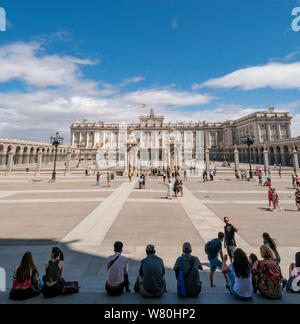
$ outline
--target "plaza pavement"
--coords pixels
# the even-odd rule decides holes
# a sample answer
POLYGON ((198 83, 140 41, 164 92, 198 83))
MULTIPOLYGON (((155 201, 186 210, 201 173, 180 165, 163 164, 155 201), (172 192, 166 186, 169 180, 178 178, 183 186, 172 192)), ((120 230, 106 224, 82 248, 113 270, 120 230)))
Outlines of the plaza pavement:
MULTIPOLYGON (((47 176, 33 178, 29 176, 17 176, 9 178, 0 178, 0 266, 6 270, 6 285, 8 290, 11 286, 13 272, 24 252, 28 250, 32 251, 42 277, 44 273, 43 264, 48 260, 52 245, 59 245, 65 253, 65 280, 79 280, 81 288, 80 295, 56 298, 49 300, 39 297, 23 303, 103 303, 107 304, 156 303, 239 303, 225 292, 224 278, 220 272, 215 274, 216 289, 209 288, 209 265, 204 250, 205 242, 216 237, 218 232, 224 230, 223 217, 228 216, 239 229, 237 244, 248 253, 254 252, 259 256, 259 247, 262 243, 262 232, 268 232, 278 240, 282 261, 281 265, 284 276, 287 277, 289 264, 293 262, 295 253, 300 250, 300 213, 296 211, 294 200, 294 191, 291 187, 289 174, 282 179, 274 176, 273 184, 278 190, 283 211, 274 213, 267 210, 267 189, 258 186, 257 182, 248 182, 236 181, 232 173, 218 174, 214 182, 202 183, 201 178, 193 177, 184 182, 184 198, 166 199, 166 187, 161 178, 148 179, 145 190, 137 190, 137 177, 130 183, 127 179, 119 178, 111 182, 111 187, 107 187, 106 179, 102 179, 101 187, 96 187, 94 177, 71 176, 67 177, 59 177, 56 183, 49 183, 47 176), (150 243, 155 244, 158 255, 163 258, 165 264, 168 294, 161 298, 147 301, 133 292, 117 298, 108 297, 104 291, 106 277, 105 258, 112 253, 112 245, 117 239, 124 242, 124 255, 128 257, 130 283, 134 284, 141 260, 145 255, 145 246, 150 243), (176 296, 176 282, 172 268, 176 259, 181 253, 182 242, 190 241, 193 247, 193 254, 198 256, 204 266, 201 276, 203 291, 197 299, 181 299, 176 296)), ((300 295, 284 295, 283 299, 275 303, 300 303, 300 295)), ((0 294, 0 303, 11 303, 6 292, 0 294)), ((269 303, 269 301, 257 296, 250 303, 269 303)))

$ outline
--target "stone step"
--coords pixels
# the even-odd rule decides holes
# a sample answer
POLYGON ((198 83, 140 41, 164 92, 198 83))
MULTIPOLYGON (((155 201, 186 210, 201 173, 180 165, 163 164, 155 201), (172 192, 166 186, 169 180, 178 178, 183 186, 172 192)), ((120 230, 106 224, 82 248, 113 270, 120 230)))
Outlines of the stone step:
MULTIPOLYGON (((55 298, 49 299, 39 296, 29 300, 21 302, 12 301, 8 299, 8 292, 4 292, 0 293, 0 304, 104 304, 108 305, 129 304, 188 304, 300 304, 300 294, 284 294, 280 300, 272 300, 261 297, 259 294, 255 294, 251 300, 243 301, 245 300, 239 300, 235 298, 228 293, 209 290, 204 288, 200 295, 196 298, 179 298, 176 293, 165 293, 161 298, 144 298, 133 292, 124 294, 118 297, 110 297, 105 292, 99 291, 92 291, 88 292, 83 290, 78 294, 69 296, 60 296, 55 298)), ((109 311, 109 306, 106 307, 109 311)))

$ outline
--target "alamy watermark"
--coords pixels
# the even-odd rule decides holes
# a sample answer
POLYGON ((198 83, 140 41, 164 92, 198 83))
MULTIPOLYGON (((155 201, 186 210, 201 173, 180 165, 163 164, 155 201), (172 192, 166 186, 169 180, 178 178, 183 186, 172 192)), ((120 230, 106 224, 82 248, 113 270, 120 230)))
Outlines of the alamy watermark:
POLYGON ((300 31, 300 7, 297 7, 292 10, 292 16, 296 16, 297 17, 293 19, 291 27, 293 31, 298 32, 300 31))
POLYGON ((6 30, 6 12, 4 8, 0 7, 0 32, 5 32, 6 30))
POLYGON ((6 274, 5 269, 4 269, 0 267, 0 292, 5 292, 6 290, 6 274))

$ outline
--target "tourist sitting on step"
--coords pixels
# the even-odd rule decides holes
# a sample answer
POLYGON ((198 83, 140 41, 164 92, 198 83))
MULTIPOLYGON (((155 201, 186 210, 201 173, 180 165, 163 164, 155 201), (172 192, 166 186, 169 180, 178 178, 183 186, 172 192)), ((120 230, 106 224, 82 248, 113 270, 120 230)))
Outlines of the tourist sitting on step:
POLYGON ((261 261, 257 261, 253 268, 253 273, 256 285, 258 289, 262 296, 272 299, 280 299, 282 296, 282 285, 283 279, 280 267, 278 263, 274 259, 274 255, 271 249, 266 245, 262 245, 260 249, 261 257, 264 259, 261 261))
POLYGON ((38 271, 31 252, 26 252, 22 258, 22 259, 14 274, 13 288, 10 292, 9 297, 11 299, 20 301, 32 298, 38 296, 40 293, 40 285, 38 277, 38 271))
POLYGON ((228 276, 230 287, 231 294, 235 297, 241 299, 251 299, 253 294, 252 271, 251 266, 245 253, 242 249, 239 248, 234 251, 233 256, 233 262, 227 266, 228 255, 224 255, 222 270, 222 272, 228 276))
POLYGON ((156 251, 154 245, 148 245, 146 248, 147 257, 142 260, 140 268, 138 277, 134 288, 135 292, 140 293, 144 297, 161 297, 166 290, 165 271, 163 260, 155 255, 156 251))
POLYGON ((107 258, 106 263, 107 276, 107 280, 105 288, 107 292, 110 296, 118 296, 124 293, 124 287, 126 290, 126 292, 130 292, 129 286, 128 273, 128 262, 127 258, 121 255, 123 250, 123 243, 118 241, 114 243, 114 250, 115 254, 107 258))
POLYGON ((300 252, 297 252, 295 256, 295 263, 293 263, 290 265, 289 272, 289 279, 287 282, 287 286, 286 288, 287 292, 292 293, 300 293, 300 252))
POLYGON ((62 251, 57 247, 53 247, 51 253, 50 260, 45 265, 45 269, 46 273, 43 279, 44 284, 42 290, 43 295, 47 298, 59 296, 62 292, 64 284, 63 274, 64 264, 64 256, 62 251))
POLYGON ((181 271, 183 273, 185 292, 185 297, 196 297, 200 294, 201 290, 201 285, 199 270, 203 270, 202 264, 196 256, 191 256, 192 248, 190 242, 183 243, 183 252, 182 256, 178 258, 173 268, 175 272, 176 279, 178 280, 181 271))

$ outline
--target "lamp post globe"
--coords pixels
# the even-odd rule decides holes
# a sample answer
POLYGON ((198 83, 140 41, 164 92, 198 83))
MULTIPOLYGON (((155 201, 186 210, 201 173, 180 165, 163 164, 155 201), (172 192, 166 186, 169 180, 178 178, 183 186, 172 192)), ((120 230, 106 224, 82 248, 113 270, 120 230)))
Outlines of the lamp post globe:
POLYGON ((59 132, 57 132, 55 137, 50 137, 50 141, 51 143, 55 148, 54 166, 54 168, 52 174, 52 181, 55 182, 56 180, 56 172, 57 154, 59 145, 62 145, 64 140, 65 139, 59 136, 59 132))

